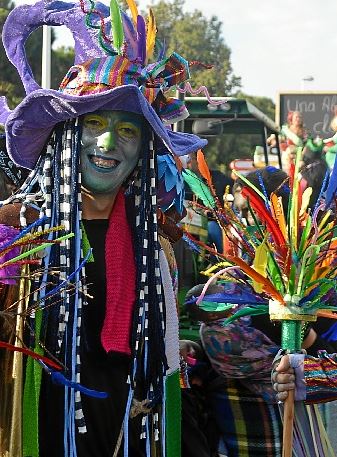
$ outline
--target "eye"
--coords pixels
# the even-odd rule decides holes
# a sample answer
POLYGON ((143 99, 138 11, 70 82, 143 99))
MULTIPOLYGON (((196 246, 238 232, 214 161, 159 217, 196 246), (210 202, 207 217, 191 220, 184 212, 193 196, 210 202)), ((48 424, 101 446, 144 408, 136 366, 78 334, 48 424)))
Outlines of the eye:
POLYGON ((119 122, 116 126, 116 130, 117 134, 124 138, 128 139, 139 138, 140 136, 140 128, 137 126, 129 122, 119 122))
POLYGON ((84 127, 92 129, 92 130, 101 131, 105 130, 107 128, 108 124, 107 120, 103 117, 98 115, 93 114, 89 114, 84 117, 83 124, 84 127))

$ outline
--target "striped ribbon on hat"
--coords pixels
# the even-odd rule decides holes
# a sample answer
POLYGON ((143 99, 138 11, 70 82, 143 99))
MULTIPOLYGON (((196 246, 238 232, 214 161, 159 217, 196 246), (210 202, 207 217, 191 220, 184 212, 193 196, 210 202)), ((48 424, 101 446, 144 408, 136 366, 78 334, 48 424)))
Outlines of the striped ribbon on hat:
POLYGON ((172 55, 155 63, 148 65, 144 67, 136 62, 132 62, 122 55, 109 56, 102 58, 93 58, 81 64, 77 64, 71 67, 61 83, 59 90, 66 94, 78 96, 100 93, 116 87, 127 85, 136 85, 151 105, 159 98, 160 102, 156 104, 156 110, 162 121, 166 123, 173 123, 186 118, 188 116, 188 112, 183 101, 173 98, 165 97, 164 92, 185 81, 190 76, 189 71, 188 62, 177 53, 173 53, 172 55))

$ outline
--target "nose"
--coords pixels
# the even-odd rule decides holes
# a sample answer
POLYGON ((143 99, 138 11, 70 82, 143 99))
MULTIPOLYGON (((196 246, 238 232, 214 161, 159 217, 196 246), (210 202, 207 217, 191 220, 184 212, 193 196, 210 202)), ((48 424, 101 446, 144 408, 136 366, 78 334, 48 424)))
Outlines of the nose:
POLYGON ((103 134, 98 138, 97 146, 103 149, 106 151, 110 151, 115 149, 116 144, 115 140, 115 136, 113 132, 107 132, 103 134))

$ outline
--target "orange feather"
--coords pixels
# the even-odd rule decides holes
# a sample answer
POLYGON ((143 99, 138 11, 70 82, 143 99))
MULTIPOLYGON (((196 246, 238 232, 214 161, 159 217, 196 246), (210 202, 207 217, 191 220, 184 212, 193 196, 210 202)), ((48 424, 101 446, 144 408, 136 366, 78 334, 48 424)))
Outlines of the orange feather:
POLYGON ((328 318, 337 319, 337 313, 334 313, 330 311, 324 310, 318 310, 317 312, 317 316, 320 317, 328 318))
POLYGON ((201 149, 200 148, 197 152, 197 160, 198 168, 200 172, 203 177, 207 182, 210 188, 212 189, 213 185, 210 171, 205 159, 204 155, 201 149))
POLYGON ((265 278, 248 265, 245 261, 238 257, 226 255, 226 260, 238 266, 251 278, 263 285, 263 290, 270 296, 284 305, 284 301, 282 295, 276 290, 271 282, 266 278, 265 278))

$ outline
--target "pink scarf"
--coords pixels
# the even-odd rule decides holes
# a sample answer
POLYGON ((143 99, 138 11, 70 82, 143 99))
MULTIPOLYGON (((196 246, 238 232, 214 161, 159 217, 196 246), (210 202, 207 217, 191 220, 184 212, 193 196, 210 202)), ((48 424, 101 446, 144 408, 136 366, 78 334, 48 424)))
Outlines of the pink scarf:
POLYGON ((131 355, 130 342, 130 337, 132 322, 132 317, 136 295, 136 270, 132 237, 126 214, 124 193, 121 189, 117 196, 110 216, 105 245, 106 265, 106 309, 104 322, 101 334, 101 342, 106 352, 114 351, 131 355))

